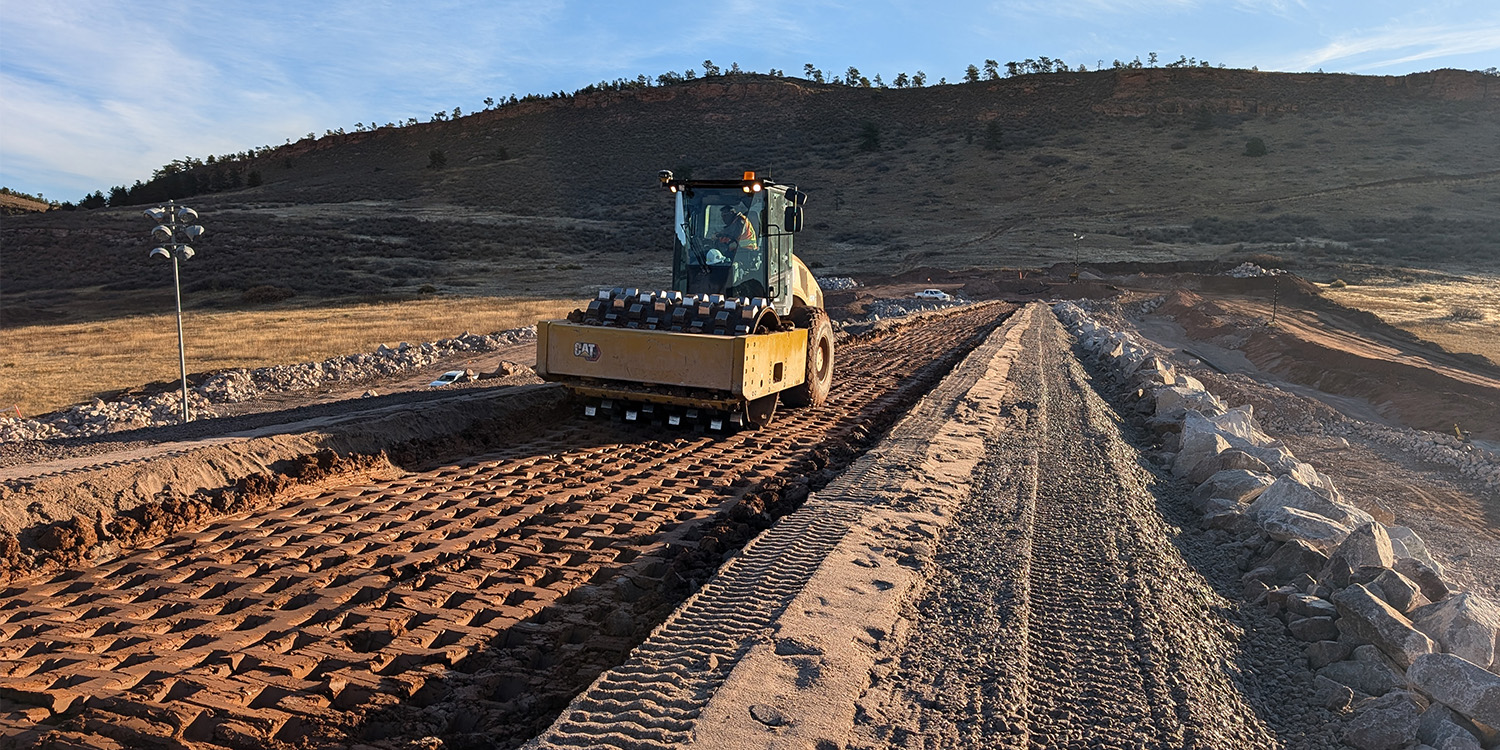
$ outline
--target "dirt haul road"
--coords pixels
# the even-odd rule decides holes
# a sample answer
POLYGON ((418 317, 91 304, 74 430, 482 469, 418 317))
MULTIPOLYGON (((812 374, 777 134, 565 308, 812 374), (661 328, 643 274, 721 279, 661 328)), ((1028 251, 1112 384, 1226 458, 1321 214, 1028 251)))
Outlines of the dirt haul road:
POLYGON ((1292 667, 1302 650, 1271 619, 1220 594, 1236 586, 1239 572, 1220 550, 1170 523, 1182 509, 1178 492, 1150 472, 1069 348, 1070 338, 1045 307, 1033 306, 1011 318, 881 443, 798 511, 754 542, 617 669, 605 674, 529 747, 710 748, 1218 748, 1327 747, 1336 744, 1338 720, 1314 699, 1311 674, 1292 667))
MULTIPOLYGON (((827 407, 780 414, 774 429, 723 436, 625 430, 606 422, 566 419, 538 427, 483 455, 466 455, 463 441, 439 440, 425 447, 428 464, 385 478, 283 494, 252 510, 214 518, 209 507, 192 527, 146 548, 104 553, 61 573, 12 582, 0 595, 0 744, 24 747, 267 747, 336 746, 359 740, 403 747, 404 741, 437 735, 450 746, 515 746, 532 736, 601 671, 619 663, 636 643, 739 546, 833 478, 1008 314, 1008 306, 988 304, 928 318, 851 342, 840 351, 839 387, 827 407)), ((423 446, 407 446, 406 459, 425 454, 423 446)))

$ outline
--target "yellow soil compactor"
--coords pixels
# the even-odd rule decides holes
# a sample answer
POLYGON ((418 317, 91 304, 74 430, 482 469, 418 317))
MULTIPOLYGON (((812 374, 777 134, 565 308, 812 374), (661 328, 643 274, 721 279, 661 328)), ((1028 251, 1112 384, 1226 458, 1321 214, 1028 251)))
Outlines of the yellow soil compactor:
POLYGON ((562 383, 585 399, 585 413, 591 416, 616 415, 627 421, 652 421, 670 425, 699 424, 718 431, 732 425, 758 427, 769 424, 780 400, 794 406, 820 406, 827 398, 833 378, 834 340, 821 289, 808 269, 793 253, 793 236, 803 228, 806 193, 747 172, 738 180, 682 180, 663 170, 658 179, 675 197, 675 250, 671 290, 655 291, 617 288, 603 292, 565 320, 539 321, 536 371, 543 379, 562 383))

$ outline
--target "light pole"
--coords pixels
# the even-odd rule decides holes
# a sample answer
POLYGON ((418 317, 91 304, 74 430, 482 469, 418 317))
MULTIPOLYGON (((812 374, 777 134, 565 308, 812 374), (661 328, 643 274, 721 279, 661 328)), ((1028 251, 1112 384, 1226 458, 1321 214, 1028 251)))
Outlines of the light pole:
POLYGON ((1073 246, 1073 252, 1074 268, 1070 275, 1070 282, 1077 282, 1080 277, 1081 268, 1080 264, 1079 243, 1086 236, 1076 232, 1072 232, 1073 246))
POLYGON ((189 421, 188 391, 185 361, 185 347, 182 320, 179 261, 193 257, 195 250, 184 242, 190 239, 195 240, 205 232, 203 227, 193 223, 198 217, 197 212, 190 208, 177 205, 170 199, 166 206, 149 209, 143 213, 158 224, 152 231, 153 238, 163 244, 151 250, 150 257, 169 257, 173 263, 179 355, 182 390, 182 419, 184 423, 189 421))

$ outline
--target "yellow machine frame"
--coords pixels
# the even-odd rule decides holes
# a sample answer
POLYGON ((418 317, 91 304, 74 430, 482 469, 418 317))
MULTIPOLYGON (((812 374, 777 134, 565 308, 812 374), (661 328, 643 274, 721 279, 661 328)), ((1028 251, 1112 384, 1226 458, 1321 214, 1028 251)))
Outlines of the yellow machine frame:
POLYGON ((800 385, 805 379, 808 331, 804 329, 749 335, 729 336, 593 326, 556 320, 539 322, 536 372, 545 380, 561 380, 582 395, 716 409, 736 410, 744 403, 800 385))

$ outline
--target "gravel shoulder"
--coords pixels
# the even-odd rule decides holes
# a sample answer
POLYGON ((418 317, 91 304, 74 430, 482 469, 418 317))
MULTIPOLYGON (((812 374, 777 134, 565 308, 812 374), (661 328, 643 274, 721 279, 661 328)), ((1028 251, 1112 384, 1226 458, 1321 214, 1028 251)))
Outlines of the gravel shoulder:
POLYGON ((876 667, 848 748, 1014 747, 1165 748, 1196 747, 1327 747, 1336 743, 1336 719, 1313 702, 1310 673, 1296 664, 1301 648, 1281 634, 1279 624, 1232 601, 1239 571, 1212 543, 1183 528, 1180 489, 1151 471, 1113 411, 1093 390, 1088 373, 1067 351, 1068 337, 1049 320, 1029 332, 1027 356, 1012 367, 1008 424, 991 435, 989 461, 937 551, 933 579, 905 611, 907 639, 876 667))

